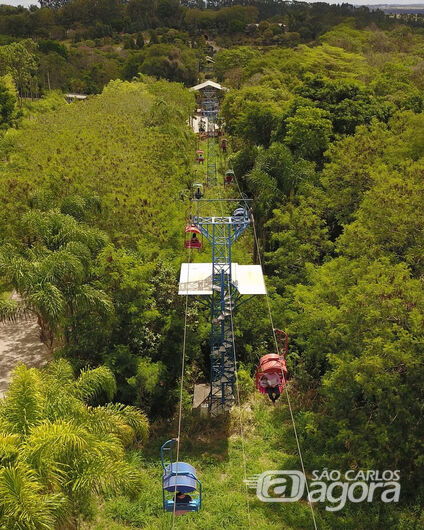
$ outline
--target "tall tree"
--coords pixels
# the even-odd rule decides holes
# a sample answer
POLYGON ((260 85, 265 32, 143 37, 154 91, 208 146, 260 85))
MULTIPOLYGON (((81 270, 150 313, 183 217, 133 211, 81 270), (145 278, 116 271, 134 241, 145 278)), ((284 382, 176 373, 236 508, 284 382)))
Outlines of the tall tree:
POLYGON ((40 6, 41 8, 45 8, 58 9, 62 7, 71 2, 71 0, 39 0, 40 6))
POLYGON ((14 124, 15 121, 19 114, 18 112, 17 105, 16 88, 10 75, 8 76, 0 77, 0 129, 9 127, 14 124))
POLYGON ((21 96, 31 93, 31 82, 37 71, 37 65, 35 53, 36 45, 32 40, 28 39, 20 42, 14 42, 6 46, 0 47, 0 74, 11 74, 18 90, 21 96))
POLYGON ((305 159, 318 162, 320 161, 323 153, 328 147, 332 133, 332 124, 330 120, 330 114, 324 110, 312 107, 299 107, 293 117, 286 118, 287 132, 284 141, 293 151, 298 156, 305 159))
POLYGON ((14 370, 10 387, 0 409, 0 517, 5 528, 38 529, 62 528, 69 524, 74 528, 81 516, 89 516, 95 495, 103 493, 107 494, 136 490, 139 479, 139 472, 124 460, 124 449, 137 440, 142 443, 146 440, 148 429, 147 419, 138 409, 118 404, 99 406, 89 406, 104 397, 111 400, 117 387, 112 372, 103 367, 85 371, 75 380, 69 363, 61 359, 41 371, 20 366, 14 370))
POLYGON ((3 318, 10 318, 20 312, 30 311, 36 314, 39 323, 41 340, 52 350, 56 339, 62 338, 67 343, 76 339, 78 332, 78 320, 91 318, 95 315, 104 322, 113 312, 113 304, 103 291, 95 286, 91 280, 92 261, 107 241, 107 237, 99 231, 79 223, 72 217, 56 211, 44 212, 33 210, 23 216, 21 226, 17 235, 22 243, 18 247, 7 244, 0 249, 0 274, 20 295, 21 301, 13 305, 9 302, 3 302, 1 309, 3 318))

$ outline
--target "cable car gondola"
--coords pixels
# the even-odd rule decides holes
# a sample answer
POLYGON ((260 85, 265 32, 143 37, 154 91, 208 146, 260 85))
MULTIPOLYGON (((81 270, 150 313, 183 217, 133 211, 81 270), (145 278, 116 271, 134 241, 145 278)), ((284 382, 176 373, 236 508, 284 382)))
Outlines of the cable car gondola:
POLYGON ((239 222, 240 224, 235 225, 238 230, 242 224, 249 221, 249 214, 250 216, 248 209, 244 207, 239 207, 234 210, 234 211, 232 215, 235 221, 239 222))
POLYGON ((203 191, 203 184, 201 183, 193 183, 192 186, 193 192, 193 196, 195 200, 200 200, 203 196, 204 192, 203 191))
POLYGON ((235 209, 232 215, 233 217, 237 219, 248 218, 249 216, 247 209, 243 207, 239 207, 235 209))
POLYGON ((196 162, 199 164, 204 164, 205 159, 204 155, 204 151, 202 150, 196 150, 196 162))
POLYGON ((222 138, 220 143, 220 147, 224 155, 225 154, 227 153, 228 143, 227 145, 227 140, 226 138, 222 138))
POLYGON ((268 394, 273 403, 278 399, 286 384, 287 374, 286 359, 285 359, 288 347, 288 335, 283 331, 279 330, 275 330, 275 332, 278 337, 278 354, 273 353, 262 356, 256 371, 256 387, 262 394, 268 394), (284 351, 282 354, 281 341, 282 334, 285 338, 285 346, 284 351))
POLYGON ((187 463, 183 462, 173 462, 172 455, 172 449, 176 442, 174 438, 164 443, 161 448, 161 461, 164 472, 162 477, 163 509, 167 512, 173 512, 175 509, 175 514, 180 515, 190 512, 196 512, 201 509, 202 495, 202 485, 196 476, 196 471, 194 467, 187 463), (169 452, 169 464, 165 464, 165 451, 169 452))
POLYGON ((201 240, 198 237, 201 233, 199 229, 195 225, 187 224, 185 228, 185 239, 184 244, 185 248, 192 249, 201 249, 203 245, 201 240))
POLYGON ((225 184, 232 184, 235 176, 234 170, 230 169, 225 172, 224 183, 225 184))

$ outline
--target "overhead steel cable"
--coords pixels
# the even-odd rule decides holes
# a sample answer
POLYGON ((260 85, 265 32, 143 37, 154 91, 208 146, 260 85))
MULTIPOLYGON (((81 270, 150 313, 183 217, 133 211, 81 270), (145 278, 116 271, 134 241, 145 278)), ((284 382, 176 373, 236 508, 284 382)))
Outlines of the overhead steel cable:
MULTIPOLYGON (((247 479, 247 462, 245 448, 244 428, 242 414, 240 392, 237 369, 237 364, 234 329, 233 310, 232 292, 230 280, 230 275, 228 275, 228 282, 229 304, 230 313, 231 333, 231 337, 233 349, 233 356, 235 380, 235 384, 237 396, 237 400, 239 409, 239 414, 240 434, 242 450, 244 482, 246 491, 247 509, 248 527, 251 528, 250 507, 250 503, 247 479)), ((221 209, 221 215, 224 216, 223 203, 220 201, 221 209)), ((228 245, 225 245, 227 255, 229 252, 228 245)), ((224 199, 221 192, 220 200, 224 199)))
MULTIPOLYGON (((306 472, 301 448, 294 416, 289 393, 286 379, 283 370, 282 372, 283 382, 292 424, 299 458, 301 465, 303 474, 305 478, 305 482, 308 498, 308 503, 310 507, 314 529, 317 530, 317 524, 313 504, 310 500, 310 492, 307 480, 306 472)), ((268 292, 268 291, 265 287, 265 294, 267 305, 274 343, 276 348, 276 352, 279 352, 279 346, 275 331, 271 307, 268 292)), ((255 218, 251 212, 252 225, 254 236, 255 244, 261 269, 263 270, 263 266, 256 229, 255 218)), ((238 180, 234 173, 234 177, 242 200, 244 199, 238 180)))
MULTIPOLYGON (((187 267, 187 276, 185 302, 184 330, 183 335, 183 343, 181 363, 181 370, 180 389, 179 402, 178 423, 176 457, 176 470, 175 468, 176 477, 178 477, 178 472, 181 436, 182 418, 182 412, 183 392, 184 384, 185 362, 187 335, 187 326, 189 290, 189 278, 190 280, 189 272, 191 260, 191 248, 189 248, 189 257, 187 267)), ((175 527, 176 505, 177 481, 175 481, 174 496, 174 502, 172 516, 172 529, 176 528, 175 527)), ((171 474, 172 472, 172 460, 171 462, 171 474)), ((191 219, 191 210, 189 218, 191 219)))

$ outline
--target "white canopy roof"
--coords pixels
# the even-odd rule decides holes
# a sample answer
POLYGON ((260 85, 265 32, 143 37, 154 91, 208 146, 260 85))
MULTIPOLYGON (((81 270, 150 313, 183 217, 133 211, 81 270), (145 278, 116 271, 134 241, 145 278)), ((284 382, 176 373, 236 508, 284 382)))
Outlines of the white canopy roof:
POLYGON ((66 98, 71 99, 76 99, 85 100, 87 97, 87 95, 81 94, 76 94, 68 93, 67 95, 66 93, 66 98))
POLYGON ((198 91, 207 88, 213 88, 219 90, 228 91, 229 89, 225 87, 224 88, 221 84, 211 81, 212 80, 207 80, 207 81, 192 87, 188 90, 193 91, 198 91))
MULTIPOLYGON (((179 295, 212 295, 212 263, 183 263, 181 267, 179 287, 179 295)), ((263 295, 267 293, 261 266, 257 265, 239 265, 233 262, 232 267, 232 281, 241 295, 263 295)))

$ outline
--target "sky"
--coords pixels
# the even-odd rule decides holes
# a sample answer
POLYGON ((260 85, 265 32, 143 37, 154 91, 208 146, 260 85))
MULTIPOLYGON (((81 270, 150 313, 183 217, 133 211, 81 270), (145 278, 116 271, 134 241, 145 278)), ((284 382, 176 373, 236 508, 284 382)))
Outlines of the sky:
MULTIPOLYGON (((343 3, 343 1, 355 5, 374 5, 381 4, 385 5, 389 4, 402 5, 411 5, 424 4, 424 0, 338 0, 340 1, 334 0, 326 2, 329 3, 343 3)), ((31 5, 38 5, 37 0, 0 0, 0 4, 15 5, 22 5, 27 7, 31 5)), ((309 0, 310 2, 317 1, 327 1, 325 0, 309 0)))
POLYGON ((33 0, 0 0, 0 4, 5 4, 11 6, 23 6, 27 7, 31 5, 32 4, 38 6, 38 2, 33 0))
POLYGON ((31 5, 37 5, 38 7, 38 2, 35 0, 0 0, 0 4, 7 5, 12 5, 16 6, 21 5, 27 7, 31 5))

